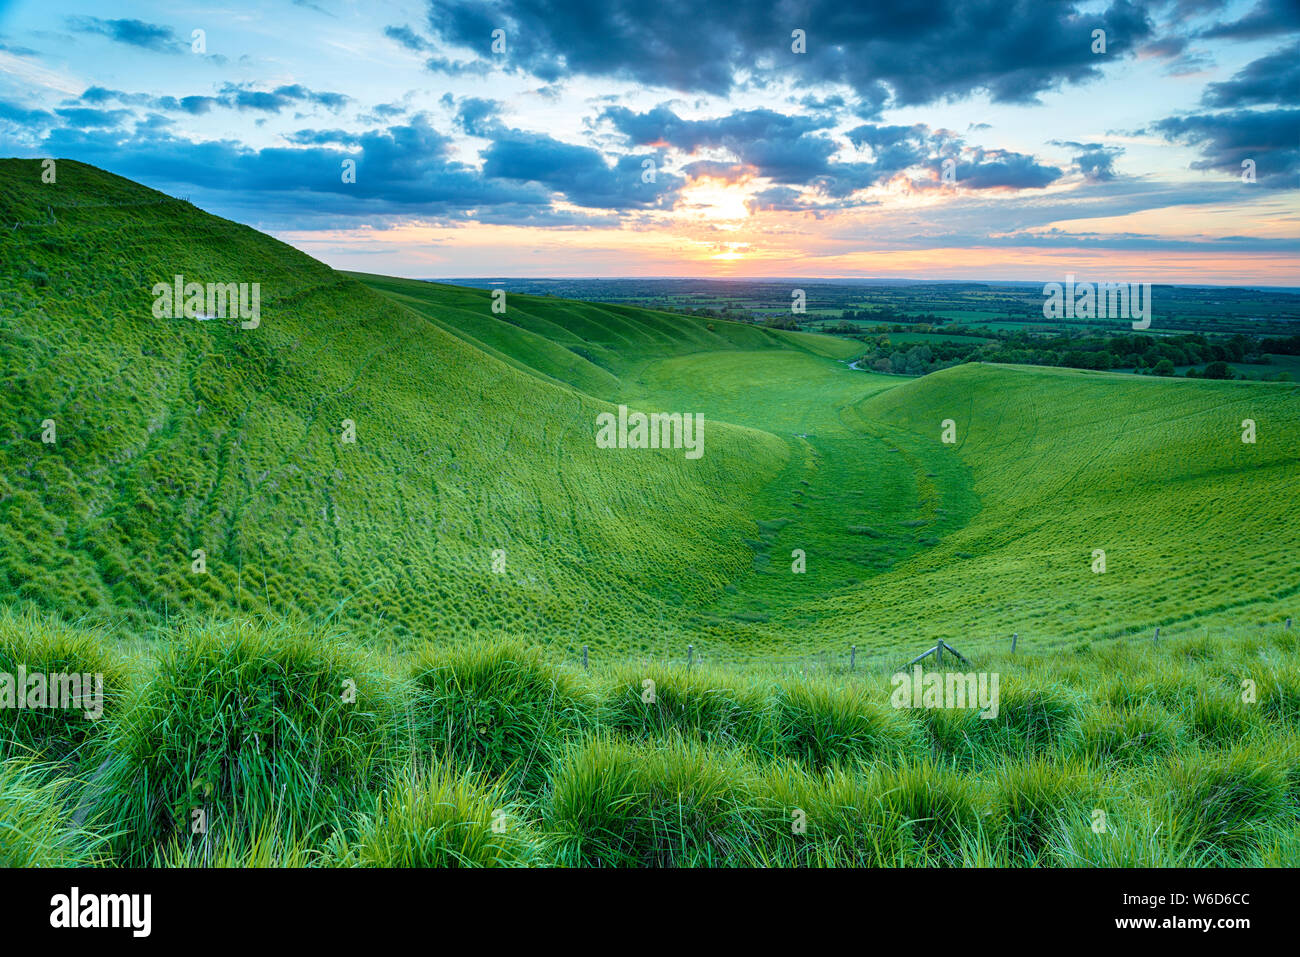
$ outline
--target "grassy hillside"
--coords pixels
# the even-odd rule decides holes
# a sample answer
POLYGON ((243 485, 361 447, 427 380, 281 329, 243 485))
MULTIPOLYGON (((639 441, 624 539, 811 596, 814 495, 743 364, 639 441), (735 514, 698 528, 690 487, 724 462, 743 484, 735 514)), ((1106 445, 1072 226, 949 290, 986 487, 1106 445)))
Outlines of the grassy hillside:
POLYGON ((679 654, 688 642, 706 657, 766 656, 859 644, 884 651, 942 636, 968 649, 1015 632, 1044 644, 1140 631, 1278 620, 1291 612, 1298 505, 1288 491, 1300 454, 1300 387, 1284 384, 1167 381, 1016 367, 963 366, 914 381, 849 369, 854 342, 632 308, 509 294, 505 315, 494 314, 490 291, 335 272, 277 241, 91 167, 63 162, 56 184, 42 184, 36 162, 6 161, 0 169, 0 221, 11 226, 0 263, 0 463, 0 581, 9 599, 142 632, 177 612, 268 613, 356 625, 377 641, 514 633, 564 647, 679 654), (594 421, 611 404, 706 415, 706 455, 594 448, 594 421), (262 324, 153 318, 151 288, 179 273, 189 280, 261 284, 262 324), (1242 419, 1255 419, 1258 442, 1240 442, 1242 419), (957 443, 939 441, 944 419, 956 423, 957 443), (1093 573, 1093 549, 1106 550, 1107 572, 1093 573), (193 573, 194 550, 205 551, 206 574, 193 573), (356 443, 344 443, 345 419, 355 424, 356 443))
POLYGON ((648 364, 665 357, 736 351, 806 352, 813 355, 843 358, 858 355, 862 346, 851 340, 757 327, 751 324, 678 315, 631 307, 507 293, 505 314, 493 314, 489 290, 354 273, 355 278, 431 319, 435 324, 479 347, 538 374, 567 383, 597 397, 617 402, 637 395, 627 385, 648 364))
POLYGON ((621 865, 1292 865, 1300 863, 1300 630, 1282 626, 1295 601, 1300 389, 1290 384, 1149 379, 1054 370, 969 365, 913 380, 852 370, 853 342, 628 308, 508 294, 505 315, 492 313, 490 291, 339 273, 268 237, 88 166, 60 160, 57 185, 41 184, 38 163, 0 160, 0 671, 102 674, 104 715, 0 707, 0 864, 621 865), (939 636, 971 656, 970 669, 1003 679, 996 720, 967 707, 913 710, 890 701, 891 674, 939 636), (621 403, 640 410, 705 414, 705 451, 597 449, 595 417, 621 403), (193 281, 261 284, 261 323, 154 317, 152 288, 179 273, 193 281), (573 663, 582 644, 592 647, 590 672, 573 663), (1242 443, 1242 420, 1254 420, 1257 442, 1242 443), (852 671, 841 652, 860 645, 852 671))
POLYGON ((1021 633, 1107 636, 1164 625, 1224 626, 1237 621, 1276 621, 1291 614, 1299 584, 1296 556, 1300 540, 1300 505, 1295 495, 1300 472, 1300 388, 1294 385, 1233 382, 1158 382, 1145 378, 1027 367, 962 366, 867 400, 852 410, 863 422, 905 430, 938 443, 943 419, 955 421, 958 441, 951 449, 967 465, 981 508, 977 518, 909 567, 909 582, 885 593, 900 624, 932 615, 922 595, 967 596, 969 628, 980 629, 979 609, 998 609, 1021 633), (1255 443, 1242 442, 1244 419, 1255 422, 1255 443), (1105 573, 1093 572, 1095 549, 1105 550, 1105 573))
POLYGON ((0 167, 0 222, 10 225, 0 257, 0 529, 0 585, 9 596, 72 616, 112 620, 136 631, 178 610, 329 616, 399 638, 513 629, 545 639, 643 647, 661 618, 672 629, 677 606, 706 600, 742 569, 749 500, 785 463, 783 444, 756 432, 710 423, 706 457, 693 462, 670 450, 619 456, 593 447, 594 419, 608 404, 481 351, 425 316, 265 236, 90 167, 61 161, 56 185, 42 184, 36 162, 6 161, 0 167), (261 324, 153 318, 151 288, 178 273, 197 281, 261 283, 261 324), (191 574, 194 549, 206 551, 207 574, 191 574), (356 444, 341 442, 345 418, 355 422, 356 444), (505 550, 504 572, 492 573, 495 549, 505 550), (54 443, 42 442, 45 420, 55 423, 54 443))
MULTIPOLYGON (((486 302, 488 291, 363 276, 366 282, 456 326, 468 315, 474 326, 515 330, 490 339, 523 366, 539 369, 542 343, 599 356, 608 396, 650 407, 702 409, 708 417, 765 431, 788 450, 785 468, 753 498, 749 561, 694 618, 695 648, 718 657, 759 656, 859 645, 883 651, 941 636, 974 649, 1016 633, 1038 645, 1119 635, 1279 621, 1293 613, 1299 506, 1289 491, 1300 472, 1300 387, 1290 384, 1162 380, 1030 367, 967 365, 914 380, 850 370, 841 360, 854 344, 811 335, 774 349, 793 334, 748 328, 736 334, 727 323, 681 318, 688 331, 675 343, 658 342, 649 328, 625 332, 622 308, 580 304, 587 316, 611 314, 607 324, 556 318, 563 330, 535 322, 536 334, 519 335, 512 312, 558 308, 554 299, 511 296, 511 320, 461 308, 459 302, 486 302), (1241 423, 1255 420, 1257 442, 1243 444, 1241 423), (792 552, 805 552, 807 572, 792 573, 792 552), (941 442, 942 422, 955 423, 956 442, 941 442), (1093 572, 1095 548, 1106 551, 1106 572, 1093 572), (615 347, 619 340, 645 343, 639 350, 615 347)), ((565 377, 559 363, 548 374, 565 377)))

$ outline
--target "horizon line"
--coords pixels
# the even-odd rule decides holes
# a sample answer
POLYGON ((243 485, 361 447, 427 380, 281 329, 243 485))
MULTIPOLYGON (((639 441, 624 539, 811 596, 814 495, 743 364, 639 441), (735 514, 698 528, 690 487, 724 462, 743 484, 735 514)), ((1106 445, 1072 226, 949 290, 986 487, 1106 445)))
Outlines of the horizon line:
MULTIPOLYGON (((350 272, 429 282, 477 281, 484 282, 505 282, 513 280, 540 281, 670 281, 741 282, 796 282, 851 283, 972 284, 989 286, 1006 285, 1032 286, 1061 281, 1059 276, 1044 280, 1030 279, 976 279, 913 277, 825 277, 803 276, 738 277, 676 275, 634 275, 612 276, 577 275, 538 275, 534 276, 514 275, 400 276, 389 273, 369 273, 364 270, 337 270, 343 272, 350 272)), ((1150 286, 1215 289, 1231 289, 1277 291, 1300 294, 1300 286, 1253 284, 1150 282, 1150 286)), ((1107 282, 1143 282, 1139 280, 1095 280, 1085 278, 1076 280, 1076 284, 1107 282)))

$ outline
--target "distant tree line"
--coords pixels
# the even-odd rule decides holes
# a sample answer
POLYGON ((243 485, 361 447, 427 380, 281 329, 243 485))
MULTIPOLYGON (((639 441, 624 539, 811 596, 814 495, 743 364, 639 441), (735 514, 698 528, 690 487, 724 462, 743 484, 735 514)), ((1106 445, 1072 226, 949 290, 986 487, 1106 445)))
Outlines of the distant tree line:
POLYGON ((856 310, 846 309, 841 312, 841 320, 842 326, 847 326, 851 322, 873 322, 879 324, 898 324, 905 323, 909 324, 926 323, 936 325, 944 323, 945 319, 932 313, 914 314, 903 312, 887 306, 883 306, 867 310, 856 310))
MULTIPOLYGON (((1300 337, 1210 336, 1197 332, 1166 336, 1113 333, 1062 332, 1048 336, 1037 330, 998 330, 949 324, 946 318, 930 313, 907 313, 886 306, 860 310, 844 309, 837 324, 822 326, 819 331, 862 340, 869 348, 860 366, 884 373, 920 375, 972 361, 1049 366, 1103 371, 1118 370, 1169 377, 1184 367, 1183 376, 1217 379, 1239 378, 1229 363, 1270 364, 1269 354, 1300 355, 1300 337), (935 340, 921 344, 895 343, 890 334, 936 332, 957 341, 935 340)), ((771 328, 798 330, 806 316, 761 314, 727 305, 720 309, 667 303, 656 308, 701 318, 756 322, 771 328)), ((1271 378, 1290 380, 1290 374, 1281 371, 1271 378)))
MULTIPOLYGON (((1198 333, 1164 337, 1131 334, 1034 336, 1026 331, 1004 332, 981 330, 982 338, 995 341, 933 341, 918 345, 894 344, 888 332, 856 335, 870 347, 862 366, 881 372, 919 375, 971 361, 1035 365, 1095 370, 1132 370, 1140 374, 1173 376, 1179 367, 1187 367, 1184 376, 1230 380, 1238 375, 1228 363, 1269 364, 1268 353, 1300 354, 1300 336, 1283 339, 1258 339, 1240 334, 1215 340, 1198 333)), ((1279 373, 1279 378, 1289 378, 1288 373, 1279 373)))

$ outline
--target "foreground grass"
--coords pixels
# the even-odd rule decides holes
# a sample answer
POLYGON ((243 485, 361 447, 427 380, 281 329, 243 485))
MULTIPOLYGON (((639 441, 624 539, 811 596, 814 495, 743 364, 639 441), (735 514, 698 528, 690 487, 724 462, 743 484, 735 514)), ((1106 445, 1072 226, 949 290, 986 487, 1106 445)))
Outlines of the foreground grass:
MULTIPOLYGON (((388 656, 364 651, 336 633, 291 624, 241 621, 182 623, 156 641, 150 654, 115 673, 116 698, 96 722, 77 714, 40 715, 64 723, 33 733, 30 713, 0 710, 7 756, 0 766, 0 859, 17 865, 70 864, 205 866, 1294 866, 1300 863, 1300 649, 1294 632, 1281 629, 1140 645, 1115 642, 1056 655, 991 656, 970 666, 1001 675, 1000 716, 988 721, 972 710, 911 710, 891 707, 889 669, 815 675, 628 662, 583 673, 520 641, 427 647, 388 656)), ((101 667, 104 636, 53 619, 0 613, 0 659, 101 667)))

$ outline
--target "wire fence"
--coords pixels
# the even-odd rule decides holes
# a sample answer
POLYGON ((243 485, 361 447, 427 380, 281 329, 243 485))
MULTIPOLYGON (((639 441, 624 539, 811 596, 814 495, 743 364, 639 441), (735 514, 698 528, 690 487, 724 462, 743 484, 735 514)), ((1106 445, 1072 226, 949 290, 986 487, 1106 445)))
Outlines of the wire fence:
MULTIPOLYGON (((1084 641, 1143 641, 1159 647, 1161 642, 1203 637, 1236 637, 1253 627, 1257 630, 1275 628, 1290 632, 1293 625, 1292 617, 1280 621, 1258 623, 1253 626, 1228 626, 1216 632, 1194 628, 1162 633, 1163 626, 1156 626, 1151 632, 1130 632, 1098 639, 1081 636, 1035 636, 1028 641, 1016 632, 1001 636, 984 636, 972 639, 965 648, 957 648, 943 639, 924 639, 925 645, 908 645, 901 642, 891 647, 847 645, 781 655, 745 653, 686 645, 683 651, 640 656, 616 655, 617 663, 636 661, 670 667, 710 666, 728 668, 791 670, 833 673, 873 672, 909 667, 930 656, 941 667, 947 656, 970 665, 970 655, 1033 653, 1063 649, 1084 641)), ((563 663, 589 671, 594 661, 598 665, 611 662, 595 659, 589 646, 583 645, 579 651, 571 651, 563 657, 563 663)))

